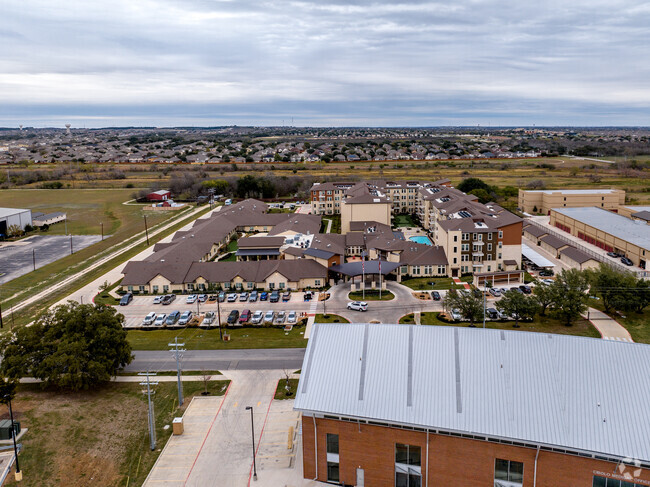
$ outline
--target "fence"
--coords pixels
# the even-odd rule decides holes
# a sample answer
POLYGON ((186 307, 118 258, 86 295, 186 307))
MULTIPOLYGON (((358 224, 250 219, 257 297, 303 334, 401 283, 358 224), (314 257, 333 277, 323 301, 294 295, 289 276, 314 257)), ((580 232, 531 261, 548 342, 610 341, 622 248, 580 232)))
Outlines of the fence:
POLYGON ((527 222, 549 234, 576 248, 598 261, 607 264, 620 271, 634 274, 638 278, 650 279, 650 271, 645 270, 639 271, 635 271, 624 265, 606 258, 605 256, 574 241, 566 239, 562 233, 548 226, 539 223, 533 220, 527 220, 527 222))

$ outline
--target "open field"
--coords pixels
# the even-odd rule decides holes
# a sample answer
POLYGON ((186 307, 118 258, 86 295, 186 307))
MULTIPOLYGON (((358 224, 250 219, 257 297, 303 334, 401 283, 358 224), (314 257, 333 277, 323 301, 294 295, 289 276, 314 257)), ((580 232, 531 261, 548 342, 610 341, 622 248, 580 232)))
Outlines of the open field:
POLYGON ((303 338, 304 326, 294 326, 291 332, 286 332, 280 327, 264 327, 222 328, 222 332, 230 334, 230 342, 221 341, 218 328, 207 330, 195 328, 188 328, 181 330, 160 330, 142 331, 136 330, 128 331, 128 340, 134 350, 168 350, 168 345, 176 337, 183 340, 186 349, 191 350, 255 349, 262 348, 305 348, 308 342, 303 338))
MULTIPOLYGON (((147 402, 141 386, 136 383, 109 383, 95 390, 75 393, 44 391, 36 384, 20 384, 16 398, 12 403, 16 419, 29 430, 21 440, 23 450, 20 455, 20 466, 24 473, 23 482, 9 481, 3 485, 13 486, 24 485, 44 487, 54 486, 83 487, 90 485, 113 486, 135 486, 141 485, 171 433, 171 427, 164 429, 165 424, 171 426, 172 419, 180 415, 193 396, 204 391, 204 382, 183 382, 185 402, 183 408, 178 408, 176 384, 172 382, 162 382, 154 388, 157 393, 153 395, 157 435, 156 450, 150 451, 147 423, 147 402)), ((228 381, 209 381, 208 390, 214 395, 224 395, 228 381)))
MULTIPOLYGON (((581 318, 575 321, 573 325, 569 327, 565 326, 561 321, 547 316, 541 318, 538 314, 532 322, 519 322, 519 328, 513 328, 514 321, 494 322, 486 321, 486 328, 495 329, 514 330, 545 333, 572 335, 600 338, 600 335, 590 322, 581 318)), ((421 324, 426 325, 449 326, 469 326, 469 322, 449 322, 440 320, 438 312, 425 312, 421 314, 421 324)), ((413 313, 400 318, 400 323, 414 323, 413 313)), ((476 327, 482 327, 482 321, 474 323, 476 327)))

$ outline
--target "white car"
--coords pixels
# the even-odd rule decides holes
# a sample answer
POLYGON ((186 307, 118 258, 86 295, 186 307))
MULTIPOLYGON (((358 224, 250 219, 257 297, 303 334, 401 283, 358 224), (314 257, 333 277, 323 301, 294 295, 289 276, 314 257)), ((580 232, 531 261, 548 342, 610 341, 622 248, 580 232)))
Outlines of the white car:
POLYGON ((157 314, 153 312, 149 312, 151 313, 147 314, 143 321, 142 325, 152 325, 156 319, 157 314))
POLYGON ((157 326, 161 326, 165 324, 165 320, 167 316, 165 313, 161 313, 163 314, 158 314, 154 322, 154 325, 157 326))
POLYGON ((458 309, 452 309, 450 313, 452 319, 456 321, 460 321, 463 318, 458 309))
POLYGON ((365 302, 353 301, 355 302, 349 302, 347 305, 347 309, 351 310, 362 311, 364 312, 367 311, 367 303, 365 302))
POLYGON ((264 323, 267 323, 272 324, 274 319, 275 313, 274 311, 270 310, 266 312, 266 313, 264 316, 264 323))
POLYGON ((238 295, 235 293, 230 293, 229 295, 228 293, 227 301, 230 302, 236 302, 237 300, 238 295))
POLYGON ((186 302, 188 304, 192 304, 196 302, 197 300, 197 295, 193 294, 188 296, 187 295, 186 302))
POLYGON ((295 311, 289 311, 286 321, 289 324, 295 324, 297 320, 297 315, 295 311))
POLYGON ((205 325, 210 325, 214 323, 215 319, 215 313, 211 311, 208 311, 205 315, 202 323, 205 325))
POLYGON ((554 280, 550 279, 542 279, 540 282, 545 285, 552 285, 554 282, 554 280))
POLYGON ((178 322, 179 325, 187 325, 191 320, 193 315, 192 311, 187 310, 183 312, 178 322))
POLYGON ((164 296, 155 296, 153 300, 153 304, 161 304, 162 300, 164 296))
POLYGON ((262 321, 264 317, 264 312, 259 310, 254 312, 250 320, 251 324, 260 324, 262 321))

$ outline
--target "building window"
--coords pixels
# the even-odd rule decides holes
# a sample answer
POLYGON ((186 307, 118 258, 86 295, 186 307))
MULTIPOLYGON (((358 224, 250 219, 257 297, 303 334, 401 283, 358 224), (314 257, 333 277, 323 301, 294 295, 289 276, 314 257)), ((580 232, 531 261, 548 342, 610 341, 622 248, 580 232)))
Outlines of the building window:
POLYGON ((420 273, 420 266, 412 266, 412 271, 413 275, 419 275, 420 273))
POLYGON ((335 434, 328 434, 326 436, 327 467, 327 482, 339 482, 339 435, 335 434))
POLYGON ((237 282, 236 284, 235 282, 235 286, 237 290, 241 290, 242 288, 242 284, 241 282, 237 282))
POLYGON ((503 238, 503 232, 504 231, 500 230, 498 232, 498 238, 501 239, 503 238))
POLYGON ((487 249, 488 251, 492 251, 492 243, 488 243, 487 245, 487 249))
POLYGON ((422 483, 421 464, 421 447, 396 443, 395 453, 395 487, 421 487, 422 483))
POLYGON ((465 241, 469 240, 469 233, 463 233, 462 236, 462 240, 465 241))
POLYGON ((488 240, 492 240, 492 233, 489 233, 487 234, 488 240))
POLYGON ((494 487, 515 487, 523 484, 523 463, 508 460, 496 459, 495 462, 495 466, 494 487))
POLYGON ((462 251, 466 252, 469 251, 469 244, 462 244, 462 251))
POLYGON ((438 268, 438 274, 445 274, 446 270, 446 269, 444 265, 439 265, 438 268))
POLYGON ((133 287, 134 286, 130 285, 128 287, 127 285, 127 289, 129 292, 133 292, 133 287))
POLYGON ((140 293, 144 293, 145 291, 145 287, 144 285, 140 285, 139 287, 139 291, 140 293))
POLYGON ((272 283, 272 282, 268 284, 269 288, 270 290, 271 288, 271 290, 275 288, 275 283, 272 283))
POLYGON ((316 279, 314 282, 314 283, 316 287, 320 287, 321 285, 321 281, 320 279, 316 279))
POLYGON ((154 285, 153 288, 153 293, 156 293, 157 294, 159 290, 159 287, 156 285, 154 285))
POLYGON ((478 237, 476 233, 474 233, 473 236, 473 240, 478 240, 478 237))
POLYGON ((604 477, 594 476, 593 479, 592 487, 641 487, 641 484, 636 484, 632 482, 628 481, 609 478, 604 477))
POLYGON ((248 282, 247 284, 247 288, 249 289, 253 289, 254 285, 254 283, 252 282, 248 282))
POLYGON ((457 242, 457 237, 459 236, 455 235, 454 234, 454 238, 453 241, 456 242, 457 242))
POLYGON ((453 252, 456 253, 458 252, 456 251, 458 251, 456 246, 453 247, 453 252))
POLYGON ((283 289, 285 288, 285 284, 284 282, 280 282, 279 285, 279 289, 283 289))
POLYGON ((224 289, 230 289, 231 285, 231 283, 229 282, 224 282, 224 289))

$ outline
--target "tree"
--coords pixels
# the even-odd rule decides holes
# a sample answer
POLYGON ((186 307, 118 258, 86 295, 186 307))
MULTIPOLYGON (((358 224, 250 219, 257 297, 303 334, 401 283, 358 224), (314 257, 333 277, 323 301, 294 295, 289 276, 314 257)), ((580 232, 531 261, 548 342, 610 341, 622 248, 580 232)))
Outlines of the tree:
POLYGON ((514 317, 515 321, 513 327, 518 328, 520 319, 532 319, 538 310, 538 303, 534 299, 514 290, 512 290, 505 293, 504 295, 496 304, 497 309, 506 315, 514 317))
POLYGON ((132 360, 131 347, 127 340, 127 334, 123 328, 124 316, 116 312, 114 308, 103 305, 80 304, 76 302, 70 302, 65 305, 61 305, 39 316, 33 325, 19 328, 14 335, 5 336, 0 344, 5 351, 3 360, 0 366, 0 372, 10 378, 15 379, 30 376, 43 380, 44 386, 53 386, 74 391, 90 388, 108 380, 132 360))
POLYGON ((459 184, 457 188, 458 189, 463 192, 468 193, 473 190, 478 189, 482 189, 488 192, 491 190, 490 186, 482 180, 478 178, 467 178, 462 180, 459 184))
POLYGON ((628 298, 633 296, 636 285, 636 280, 632 274, 620 271, 605 263, 601 263, 598 269, 586 271, 586 275, 591 285, 592 292, 601 298, 606 312, 612 312, 614 309, 625 310, 629 307, 628 298))
POLYGON ((555 300, 555 291, 551 285, 539 284, 533 288, 534 297, 537 302, 539 309, 540 316, 545 316, 547 308, 553 304, 555 300))
POLYGON ((7 227, 7 235, 11 237, 18 237, 20 236, 24 233, 19 225, 12 224, 7 227))
POLYGON ((487 203, 492 200, 492 197, 490 193, 484 189, 474 189, 467 193, 478 197, 480 203, 487 203))
POLYGON ((6 404, 10 401, 14 399, 18 382, 17 380, 13 379, 8 379, 4 377, 0 377, 0 404, 6 404))
POLYGON ((565 321, 566 326, 571 326, 573 321, 581 315, 587 309, 586 302, 588 298, 587 291, 589 286, 586 274, 577 269, 571 269, 569 270, 562 270, 556 277, 555 283, 552 285, 554 297, 554 313, 559 317, 565 321))
POLYGON ((208 180, 201 183, 204 188, 209 189, 214 189, 216 194, 220 195, 227 194, 229 191, 230 187, 229 183, 225 180, 219 179, 213 180, 208 180))
POLYGON ((463 317, 470 321, 470 326, 474 326, 475 321, 481 320, 483 318, 484 306, 483 299, 470 291, 459 291, 452 289, 448 291, 445 300, 445 308, 448 310, 457 309, 463 317))

